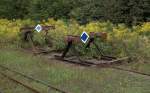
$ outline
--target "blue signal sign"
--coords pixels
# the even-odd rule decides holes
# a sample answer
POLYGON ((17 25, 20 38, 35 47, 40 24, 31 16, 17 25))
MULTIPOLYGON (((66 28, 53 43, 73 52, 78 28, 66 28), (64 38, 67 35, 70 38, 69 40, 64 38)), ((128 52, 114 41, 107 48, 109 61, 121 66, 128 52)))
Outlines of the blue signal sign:
POLYGON ((81 38, 80 36, 82 42, 85 43, 88 41, 89 37, 89 36, 85 31, 81 34, 81 38))

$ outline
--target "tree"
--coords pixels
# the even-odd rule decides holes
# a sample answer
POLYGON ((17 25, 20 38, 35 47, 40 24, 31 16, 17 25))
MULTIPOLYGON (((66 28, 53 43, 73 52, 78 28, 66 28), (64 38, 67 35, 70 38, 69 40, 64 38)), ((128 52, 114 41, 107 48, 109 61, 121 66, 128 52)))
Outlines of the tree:
POLYGON ((70 17, 69 14, 72 9, 73 5, 72 7, 73 2, 70 0, 39 0, 33 5, 32 10, 30 16, 31 14, 32 18, 41 19, 46 19, 50 17, 52 17, 56 19, 68 19, 70 17))
POLYGON ((150 0, 143 0, 143 4, 142 5, 144 12, 143 13, 144 21, 150 21, 150 0))
POLYGON ((14 19, 21 18, 22 19, 26 17, 29 13, 29 8, 31 4, 31 0, 15 0, 15 3, 14 0, 1 0, 0 5, 0 17, 3 18, 14 19))
POLYGON ((84 24, 85 24, 91 21, 108 21, 108 20, 114 23, 125 23, 128 25, 135 25, 141 22, 150 20, 150 0, 15 0, 15 3, 14 0, 1 0, 0 5, 0 17, 2 18, 15 19, 22 18, 20 19, 27 18, 31 18, 35 20, 40 20, 47 19, 51 17, 57 19, 68 19, 72 18, 76 19, 79 23, 84 24))
POLYGON ((102 11, 101 6, 102 8, 101 4, 101 0, 81 0, 77 2, 76 3, 76 7, 74 7, 70 14, 72 17, 79 21, 79 23, 84 24, 88 23, 90 21, 94 20, 98 20, 102 19, 102 13, 101 9, 102 11))

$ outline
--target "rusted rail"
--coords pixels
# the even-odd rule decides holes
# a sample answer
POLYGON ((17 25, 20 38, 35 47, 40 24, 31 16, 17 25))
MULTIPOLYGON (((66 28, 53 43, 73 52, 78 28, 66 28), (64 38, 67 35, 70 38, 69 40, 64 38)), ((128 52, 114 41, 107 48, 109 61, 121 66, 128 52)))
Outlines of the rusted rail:
MULTIPOLYGON (((1 72, 0 73, 0 74, 12 81, 16 83, 21 85, 22 86, 23 86, 28 89, 35 93, 41 93, 39 91, 31 87, 30 86, 23 83, 7 75, 1 72)), ((0 91, 0 93, 1 93, 1 92, 0 91)))
POLYGON ((113 66, 110 68, 120 70, 124 71, 129 72, 130 72, 142 75, 150 77, 150 74, 145 73, 133 70, 126 69, 118 67, 113 66))
POLYGON ((126 69, 115 66, 116 65, 120 65, 124 62, 121 60, 124 60, 128 58, 126 57, 123 58, 114 60, 115 61, 111 61, 108 63, 102 63, 98 64, 87 62, 74 61, 68 60, 63 59, 62 62, 63 62, 76 65, 81 66, 88 67, 92 67, 101 68, 99 67, 104 68, 110 68, 118 70, 123 71, 129 72, 142 75, 150 77, 150 74, 145 73, 133 70, 126 69))
MULTIPOLYGON (((57 91, 61 93, 69 93, 71 92, 67 92, 61 89, 55 87, 45 82, 34 78, 30 76, 25 75, 24 73, 19 73, 21 72, 16 71, 4 66, 0 65, 0 68, 7 70, 21 76, 25 78, 30 80, 35 81, 35 82, 48 87, 50 89, 57 91)), ((39 93, 38 91, 37 93, 39 93)), ((17 81, 17 80, 16 79, 16 81, 17 81)))

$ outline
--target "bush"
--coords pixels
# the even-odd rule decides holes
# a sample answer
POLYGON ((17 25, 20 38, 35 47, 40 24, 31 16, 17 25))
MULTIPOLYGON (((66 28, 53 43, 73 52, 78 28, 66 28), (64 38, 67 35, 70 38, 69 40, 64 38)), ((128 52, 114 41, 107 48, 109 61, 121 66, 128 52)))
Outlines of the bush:
MULTIPOLYGON (((88 33, 93 32, 97 32, 104 31, 108 33, 108 36, 107 41, 102 42, 98 39, 97 38, 96 42, 102 49, 104 53, 104 54, 109 55, 121 57, 126 56, 132 57, 133 59, 145 61, 149 60, 150 56, 150 33, 150 22, 144 23, 141 25, 131 27, 133 28, 128 28, 126 25, 122 24, 115 25, 110 22, 102 22, 104 23, 98 22, 92 22, 88 24, 83 26, 84 25, 80 26, 76 21, 70 19, 69 23, 65 23, 65 22, 60 20, 48 19, 48 21, 44 21, 44 19, 41 23, 41 25, 55 25, 56 29, 52 30, 50 30, 48 35, 50 40, 53 42, 53 49, 60 50, 64 49, 65 45, 64 39, 66 35, 80 35, 83 31, 87 31, 88 33)), ((32 27, 36 23, 30 20, 17 20, 11 21, 4 19, 0 19, 0 43, 10 43, 19 44, 19 46, 21 42, 20 37, 20 33, 19 29, 25 25, 31 25, 32 27)), ((42 47, 47 46, 44 39, 44 34, 43 32, 37 33, 39 32, 35 32, 34 37, 34 42, 38 45, 42 47)), ((91 50, 88 51, 84 49, 82 51, 78 51, 83 55, 90 56, 97 56, 97 51, 95 47, 93 46, 91 50)), ((84 44, 79 44, 79 45, 75 47, 79 50, 85 46, 84 44)))

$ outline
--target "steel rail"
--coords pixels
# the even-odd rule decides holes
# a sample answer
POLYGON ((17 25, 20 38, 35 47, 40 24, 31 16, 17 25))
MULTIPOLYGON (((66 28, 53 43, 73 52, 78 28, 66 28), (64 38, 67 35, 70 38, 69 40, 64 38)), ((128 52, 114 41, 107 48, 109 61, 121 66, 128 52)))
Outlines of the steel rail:
POLYGON ((41 93, 39 91, 29 86, 28 85, 21 82, 5 74, 1 72, 0 73, 0 74, 12 81, 17 83, 21 85, 35 93, 41 93))
POLYGON ((142 75, 150 77, 150 74, 145 73, 133 70, 126 69, 118 67, 113 66, 110 68, 119 70, 123 71, 130 72, 142 75))
POLYGON ((2 68, 14 73, 15 73, 26 78, 30 80, 32 80, 38 83, 48 87, 48 88, 52 89, 61 93, 69 93, 71 92, 67 92, 61 89, 55 87, 41 80, 33 78, 33 77, 25 75, 24 73, 19 73, 21 72, 16 71, 4 66, 0 65, 0 68, 2 68))
MULTIPOLYGON (((119 60, 117 59, 113 61, 115 62, 111 61, 107 63, 106 63, 94 64, 96 63, 90 64, 86 62, 77 62, 69 60, 64 59, 62 60, 61 61, 61 62, 68 63, 80 66, 89 67, 94 68, 92 67, 101 68, 99 67, 104 68, 109 68, 116 69, 121 71, 132 72, 133 73, 142 75, 150 77, 150 74, 145 73, 133 70, 126 69, 115 66, 113 65, 117 64, 115 65, 120 64, 122 63, 120 59, 119 60)), ((124 59, 126 58, 121 58, 124 59)))

